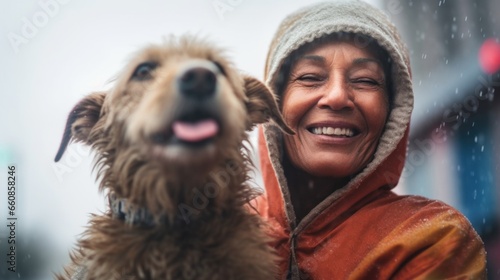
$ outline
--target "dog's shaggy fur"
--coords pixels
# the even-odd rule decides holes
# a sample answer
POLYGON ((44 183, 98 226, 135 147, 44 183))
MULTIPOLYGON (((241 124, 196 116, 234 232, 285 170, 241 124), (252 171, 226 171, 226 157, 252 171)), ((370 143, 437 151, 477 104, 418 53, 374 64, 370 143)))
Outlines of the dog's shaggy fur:
POLYGON ((247 140, 247 132, 256 124, 272 119, 286 132, 293 133, 283 122, 273 95, 262 83, 253 78, 240 75, 218 49, 203 41, 188 36, 177 39, 173 38, 163 45, 149 47, 139 52, 119 76, 113 89, 108 92, 92 93, 79 102, 69 115, 56 162, 60 159, 70 140, 90 144, 96 153, 96 167, 101 189, 107 192, 113 206, 105 215, 94 215, 87 230, 78 244, 79 249, 72 255, 72 264, 65 268, 65 275, 57 275, 61 279, 273 279, 274 255, 269 246, 259 218, 248 210, 247 203, 255 193, 246 183, 250 166, 243 143, 247 140), (176 121, 199 123, 201 117, 216 121, 217 134, 199 143, 178 140, 172 127, 176 121), (207 81, 213 85, 207 87, 203 83, 207 81))

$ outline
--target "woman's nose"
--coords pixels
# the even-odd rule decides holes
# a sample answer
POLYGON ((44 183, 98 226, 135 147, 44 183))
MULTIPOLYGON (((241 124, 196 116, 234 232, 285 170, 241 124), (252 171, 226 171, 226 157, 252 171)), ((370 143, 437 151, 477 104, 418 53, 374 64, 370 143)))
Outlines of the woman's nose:
POLYGON ((328 108, 332 110, 336 110, 352 109, 354 105, 353 101, 353 97, 348 88, 345 82, 339 81, 332 81, 330 85, 326 88, 318 102, 317 105, 320 108, 326 109, 328 108))

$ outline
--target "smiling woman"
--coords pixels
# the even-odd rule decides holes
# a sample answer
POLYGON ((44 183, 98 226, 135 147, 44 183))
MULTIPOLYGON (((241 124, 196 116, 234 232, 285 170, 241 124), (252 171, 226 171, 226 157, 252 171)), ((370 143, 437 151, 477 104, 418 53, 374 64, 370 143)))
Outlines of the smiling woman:
MULTIPOLYGON (((284 135, 284 145, 286 150, 285 163, 289 167, 285 169, 287 177, 299 175, 293 182, 297 182, 301 185, 309 182, 301 182, 305 173, 316 178, 328 178, 328 180, 319 180, 326 186, 318 186, 319 182, 315 182, 316 188, 323 190, 325 194, 305 205, 299 200, 295 201, 296 208, 295 213, 298 219, 302 218, 318 203, 333 191, 345 185, 347 178, 363 169, 372 158, 381 135, 388 115, 388 92, 382 59, 376 55, 379 48, 374 45, 367 48, 355 47, 353 34, 334 34, 326 40, 320 40, 299 51, 297 55, 292 56, 291 69, 285 85, 282 104, 282 110, 286 121, 297 132, 296 136, 284 135)), ((300 187, 291 187, 292 200, 306 196, 300 187)))
POLYGON ((391 22, 381 12, 361 1, 344 1, 314 5, 295 12, 283 20, 272 42, 268 55, 265 75, 268 84, 281 99, 280 106, 285 121, 295 131, 296 135, 284 135, 274 124, 265 124, 260 129, 259 142, 261 165, 266 194, 255 200, 258 212, 267 219, 274 246, 280 254, 280 279, 485 279, 485 253, 483 243, 465 217, 449 205, 422 197, 397 195, 392 190, 398 183, 405 160, 410 119, 413 103, 413 93, 408 51, 391 22))

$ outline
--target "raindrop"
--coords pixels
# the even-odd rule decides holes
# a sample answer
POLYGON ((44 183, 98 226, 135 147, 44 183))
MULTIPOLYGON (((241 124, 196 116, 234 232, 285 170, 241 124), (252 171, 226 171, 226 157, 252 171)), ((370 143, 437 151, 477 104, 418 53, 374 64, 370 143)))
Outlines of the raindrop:
MULTIPOLYGON (((474 127, 475 126, 475 122, 472 122, 472 127, 474 127)), ((477 137, 476 136, 476 138, 477 138, 477 137)))
POLYGON ((493 88, 490 89, 492 90, 488 90, 488 101, 491 101, 489 102, 493 101, 494 97, 495 89, 493 88))
POLYGON ((478 138, 479 137, 475 136, 474 141, 476 144, 478 142, 478 138))
POLYGON ((460 165, 458 165, 457 168, 458 171, 460 171, 460 165))
POLYGON ((468 17, 466 15, 465 17, 465 21, 467 21, 468 17))
POLYGON ((453 17, 453 21, 455 22, 456 21, 456 17, 453 17))
POLYGON ((308 182, 308 187, 309 189, 313 189, 314 187, 314 183, 312 180, 308 182))
POLYGON ((442 5, 442 1, 439 1, 438 7, 439 6, 441 6, 442 5))
POLYGON ((446 59, 445 64, 448 64, 448 59, 446 59))
POLYGON ((481 148, 481 152, 485 151, 484 150, 484 145, 482 145, 481 148))
POLYGON ((486 221, 484 217, 483 218, 483 224, 486 224, 486 221))
POLYGON ((451 38, 453 39, 454 38, 454 34, 451 34, 451 38))
POLYGON ((476 200, 477 196, 477 190, 476 189, 474 190, 473 199, 476 200))

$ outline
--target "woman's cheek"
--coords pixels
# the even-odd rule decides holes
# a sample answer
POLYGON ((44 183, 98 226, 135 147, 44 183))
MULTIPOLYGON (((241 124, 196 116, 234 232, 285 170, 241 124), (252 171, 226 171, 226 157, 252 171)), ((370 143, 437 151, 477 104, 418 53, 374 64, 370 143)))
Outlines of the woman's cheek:
POLYGON ((292 89, 288 89, 284 94, 282 112, 284 118, 288 125, 298 132, 298 128, 300 124, 301 120, 304 116, 307 110, 308 106, 306 98, 298 92, 292 89))
POLYGON ((370 112, 367 118, 369 121, 369 126, 373 128, 376 132, 378 138, 380 137, 385 125, 386 120, 388 116, 388 105, 385 100, 381 98, 377 98, 368 104, 365 108, 369 108, 370 112))

